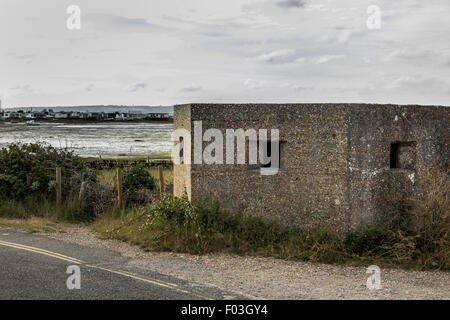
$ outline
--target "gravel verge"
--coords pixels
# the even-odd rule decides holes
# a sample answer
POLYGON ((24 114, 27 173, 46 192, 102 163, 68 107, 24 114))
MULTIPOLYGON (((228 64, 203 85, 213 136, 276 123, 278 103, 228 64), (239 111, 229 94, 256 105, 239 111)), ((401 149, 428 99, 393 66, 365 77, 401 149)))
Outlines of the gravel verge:
POLYGON ((128 265, 155 271, 164 274, 199 283, 220 287, 226 290, 245 294, 259 299, 425 299, 450 299, 450 273, 435 271, 430 272, 395 269, 381 269, 381 289, 369 290, 366 286, 367 279, 371 275, 366 273, 366 267, 362 266, 329 265, 323 264, 281 260, 273 258, 257 257, 248 257, 225 254, 211 254, 200 256, 185 254, 150 252, 145 252, 138 247, 116 240, 106 240, 98 239, 94 233, 87 227, 69 227, 66 233, 40 233, 52 238, 71 243, 76 243, 84 246, 109 249, 115 251, 128 258, 128 265))

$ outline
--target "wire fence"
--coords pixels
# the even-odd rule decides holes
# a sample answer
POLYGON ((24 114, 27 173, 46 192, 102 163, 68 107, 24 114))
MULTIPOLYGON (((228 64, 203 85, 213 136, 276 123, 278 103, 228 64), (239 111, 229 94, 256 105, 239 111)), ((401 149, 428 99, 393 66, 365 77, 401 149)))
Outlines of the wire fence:
POLYGON ((87 160, 83 162, 85 167, 97 170, 108 169, 123 168, 127 168, 134 167, 139 165, 145 168, 153 168, 162 166, 164 168, 169 168, 169 169, 173 167, 173 162, 170 160, 159 160, 137 159, 97 159, 93 160, 87 160))

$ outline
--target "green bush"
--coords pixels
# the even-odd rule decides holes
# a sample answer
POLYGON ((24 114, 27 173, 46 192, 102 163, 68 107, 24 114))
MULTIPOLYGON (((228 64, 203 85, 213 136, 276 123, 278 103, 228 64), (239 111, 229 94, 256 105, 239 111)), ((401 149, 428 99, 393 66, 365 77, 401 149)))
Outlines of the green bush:
POLYGON ((58 149, 44 143, 37 143, 25 144, 13 143, 0 150, 0 215, 9 217, 26 218, 31 216, 54 217, 74 221, 86 220, 92 216, 89 207, 82 201, 77 200, 82 182, 97 182, 97 172, 84 168, 82 159, 66 149, 58 149), (62 181, 63 207, 55 206, 56 168, 61 167, 62 181))
POLYGON ((181 198, 167 198, 163 201, 156 202, 151 211, 151 216, 157 216, 172 221, 177 224, 181 225, 187 222, 192 221, 196 218, 197 212, 196 213, 197 208, 190 202, 188 200, 186 196, 181 198))
POLYGON ((157 184, 154 178, 143 166, 139 165, 125 170, 123 176, 123 186, 126 192, 127 192, 131 195, 135 195, 138 191, 142 189, 155 190, 157 189, 157 184))
POLYGON ((0 150, 0 197, 11 199, 16 199, 34 195, 45 196, 49 196, 54 194, 55 178, 55 171, 56 167, 61 167, 63 180, 63 194, 67 196, 78 193, 81 181, 96 181, 96 174, 83 168, 82 160, 72 152, 62 149, 57 149, 49 145, 42 143, 21 144, 13 143, 5 147, 0 150))
POLYGON ((340 239, 333 234, 319 230, 315 233, 310 233, 299 228, 287 228, 257 217, 240 214, 234 214, 221 210, 217 203, 198 202, 193 204, 186 196, 179 198, 166 197, 156 201, 146 207, 132 208, 126 214, 119 217, 113 213, 105 216, 96 224, 95 229, 111 237, 130 241, 148 249, 167 251, 186 252, 197 254, 219 251, 227 251, 238 254, 251 254, 272 255, 283 258, 305 258, 312 261, 341 262, 345 253, 336 253, 336 243, 340 239), (125 224, 111 230, 103 229, 111 219, 125 224))
POLYGON ((382 247, 392 245, 394 242, 385 231, 370 228, 362 231, 357 231, 347 234, 344 240, 344 244, 346 249, 350 254, 360 256, 381 253, 383 251, 382 247))

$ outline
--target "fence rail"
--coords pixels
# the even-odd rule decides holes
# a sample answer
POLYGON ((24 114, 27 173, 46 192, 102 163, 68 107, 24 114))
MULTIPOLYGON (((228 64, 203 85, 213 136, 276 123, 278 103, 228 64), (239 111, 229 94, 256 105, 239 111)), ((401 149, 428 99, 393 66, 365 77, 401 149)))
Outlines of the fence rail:
MULTIPOLYGON (((119 210, 124 210, 123 180, 123 175, 121 166, 116 168, 117 198, 117 205, 119 210)), ((56 192, 56 204, 61 207, 63 198, 62 189, 62 185, 63 179, 61 167, 55 167, 56 192)), ((165 194, 165 184, 163 167, 164 166, 160 165, 158 166, 159 176, 160 195, 162 198, 165 194)), ((79 200, 81 200, 85 194, 87 185, 87 181, 83 181, 80 188, 79 195, 79 200)))
POLYGON ((114 159, 96 159, 94 160, 86 160, 84 163, 85 166, 90 168, 99 170, 104 169, 127 168, 136 166, 140 165, 146 168, 150 168, 157 167, 161 166, 165 168, 169 168, 169 169, 173 167, 173 162, 170 160, 158 160, 136 159, 131 160, 127 159, 118 159, 120 160, 114 159))

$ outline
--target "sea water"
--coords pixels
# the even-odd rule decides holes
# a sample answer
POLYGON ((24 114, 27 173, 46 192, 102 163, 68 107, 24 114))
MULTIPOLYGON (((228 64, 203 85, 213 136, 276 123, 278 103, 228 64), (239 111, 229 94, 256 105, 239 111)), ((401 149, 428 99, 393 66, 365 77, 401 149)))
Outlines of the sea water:
POLYGON ((171 136, 173 129, 173 124, 161 123, 127 123, 107 122, 79 124, 80 123, 40 123, 40 126, 33 127, 24 125, 26 123, 10 123, 2 122, 0 125, 0 148, 4 147, 13 142, 19 143, 45 142, 57 148, 68 148, 83 157, 119 158, 128 157, 137 157, 160 154, 170 154, 172 150, 171 136))

